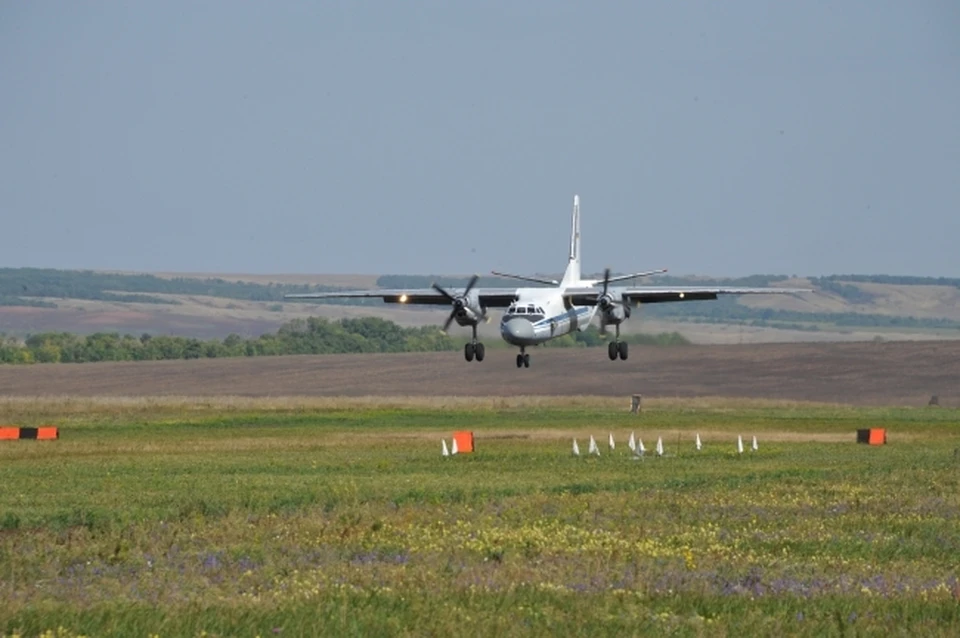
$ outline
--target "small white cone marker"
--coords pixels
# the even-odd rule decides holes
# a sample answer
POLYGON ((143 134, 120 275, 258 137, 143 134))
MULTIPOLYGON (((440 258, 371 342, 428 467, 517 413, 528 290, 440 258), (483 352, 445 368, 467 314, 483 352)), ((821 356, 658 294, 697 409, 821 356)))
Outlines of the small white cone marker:
POLYGON ((449 456, 449 453, 447 445, 445 439, 441 439, 442 443, 442 456, 446 457, 449 456))
POLYGON ((698 451, 702 449, 702 443, 698 432, 696 435, 696 448, 698 451))
POLYGON ((737 450, 739 454, 742 454, 744 450, 743 447, 742 436, 738 435, 737 450))
POLYGON ((580 456, 580 452, 578 444, 576 439, 574 437, 572 448, 572 452, 574 456, 580 456))
POLYGON ((588 454, 594 454, 598 456, 600 455, 599 449, 597 445, 593 436, 591 434, 590 439, 588 451, 588 454))
POLYGON ((629 449, 633 452, 636 452, 636 444, 635 435, 632 431, 630 437, 628 441, 628 445, 629 449))
POLYGON ((608 444, 611 451, 615 450, 615 442, 612 433, 609 434, 608 444))
POLYGON ((452 439, 451 451, 451 455, 455 455, 458 454, 458 447, 456 439, 452 439))
POLYGON ((752 441, 752 448, 753 452, 758 450, 758 444, 756 436, 754 434, 752 441))
POLYGON ((658 437, 658 439, 656 447, 656 452, 657 456, 662 456, 663 454, 663 450, 662 437, 658 437))

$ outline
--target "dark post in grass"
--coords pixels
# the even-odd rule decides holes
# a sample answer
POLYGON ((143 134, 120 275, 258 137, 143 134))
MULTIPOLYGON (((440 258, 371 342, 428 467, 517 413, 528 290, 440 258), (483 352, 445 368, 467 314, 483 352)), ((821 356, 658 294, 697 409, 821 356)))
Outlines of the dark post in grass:
POLYGON ((641 407, 642 395, 637 394, 632 395, 631 408, 631 413, 635 414, 639 414, 641 411, 641 407))
POLYGON ((932 395, 928 403, 928 406, 939 406, 939 399, 938 395, 932 395))

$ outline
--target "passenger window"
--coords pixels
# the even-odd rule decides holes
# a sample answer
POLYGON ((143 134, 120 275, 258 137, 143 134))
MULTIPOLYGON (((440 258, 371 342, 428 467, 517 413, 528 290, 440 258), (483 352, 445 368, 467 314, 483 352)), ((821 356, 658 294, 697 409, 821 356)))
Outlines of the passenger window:
POLYGON ((526 311, 525 308, 520 307, 522 308, 517 308, 516 314, 525 314, 526 311))

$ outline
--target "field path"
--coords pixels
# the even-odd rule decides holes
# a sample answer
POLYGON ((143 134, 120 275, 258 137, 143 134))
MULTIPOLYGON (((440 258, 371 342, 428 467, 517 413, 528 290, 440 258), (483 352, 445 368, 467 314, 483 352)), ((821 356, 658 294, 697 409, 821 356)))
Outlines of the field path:
POLYGON ((466 363, 459 352, 392 354, 299 356, 174 361, 0 366, 0 396, 72 395, 83 396, 493 396, 569 395, 673 397, 714 396, 832 402, 862 405, 925 405, 932 394, 940 395, 941 406, 960 406, 960 341, 931 342, 835 343, 691 346, 666 348, 632 346, 628 362, 609 362, 605 349, 533 349, 531 369, 516 370, 513 351, 491 350, 483 363, 466 363))

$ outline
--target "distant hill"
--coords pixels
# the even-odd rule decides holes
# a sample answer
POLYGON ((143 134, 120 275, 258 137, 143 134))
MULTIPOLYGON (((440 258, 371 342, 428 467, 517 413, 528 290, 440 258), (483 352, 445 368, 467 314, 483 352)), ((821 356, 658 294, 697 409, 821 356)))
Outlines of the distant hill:
MULTIPOLYGON (((434 281, 453 287, 466 285, 467 276, 399 275, 343 275, 160 273, 137 273, 0 268, 0 333, 20 337, 39 332, 66 331, 84 334, 103 332, 166 334, 211 339, 234 333, 249 337, 275 331, 287 320, 316 316, 336 319, 368 316, 381 317, 409 327, 441 324, 448 311, 443 308, 398 307, 375 300, 342 300, 291 304, 284 294, 372 287, 428 287, 434 281)), ((816 293, 799 296, 726 297, 715 301, 644 305, 625 326, 625 332, 680 332, 699 343, 750 341, 830 341, 835 340, 960 338, 960 279, 874 275, 840 275, 812 278, 779 275, 756 275, 732 280, 695 276, 650 277, 637 283, 653 284, 813 287, 816 293)), ((481 279, 480 286, 514 285, 508 280, 490 276, 481 279)), ((495 321, 480 328, 484 335, 497 335, 495 321)))

